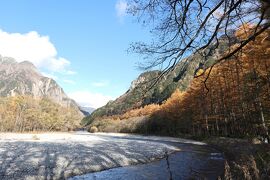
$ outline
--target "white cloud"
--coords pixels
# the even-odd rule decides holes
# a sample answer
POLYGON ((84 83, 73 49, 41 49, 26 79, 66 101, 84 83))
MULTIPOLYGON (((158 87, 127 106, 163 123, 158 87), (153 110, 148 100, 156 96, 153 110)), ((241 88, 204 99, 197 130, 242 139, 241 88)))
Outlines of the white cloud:
POLYGON ((77 74, 77 72, 69 70, 67 70, 66 73, 68 75, 73 75, 77 74))
POLYGON ((127 13, 128 4, 127 4, 126 0, 118 0, 115 5, 116 13, 117 13, 117 17, 121 19, 125 17, 127 13))
POLYGON ((44 72, 41 72, 42 75, 49 78, 56 80, 58 80, 58 77, 56 75, 44 72))
POLYGON ((106 105, 109 100, 113 100, 114 98, 110 96, 104 95, 100 93, 94 93, 87 91, 77 91, 75 92, 69 93, 68 96, 75 100, 80 106, 89 107, 98 108, 102 106, 106 105))
POLYGON ((62 81, 65 82, 65 83, 75 85, 77 83, 75 81, 66 79, 62 81))
POLYGON ((57 59, 55 58, 51 58, 44 61, 40 64, 43 67, 45 67, 54 72, 59 72, 66 73, 66 69, 70 64, 70 62, 64 58, 61 58, 61 57, 57 59))
POLYGON ((52 72, 59 72, 67 74, 68 70, 66 69, 70 66, 70 62, 64 58, 57 56, 57 51, 55 47, 51 41, 50 42, 49 36, 43 36, 34 31, 29 32, 24 34, 18 33, 11 33, 5 32, 0 29, 0 55, 10 57, 16 58, 15 59, 20 62, 26 60, 31 62, 35 65, 40 68, 44 68, 52 72))
POLYGON ((109 85, 109 83, 104 81, 100 82, 94 82, 90 84, 94 87, 105 87, 109 85))

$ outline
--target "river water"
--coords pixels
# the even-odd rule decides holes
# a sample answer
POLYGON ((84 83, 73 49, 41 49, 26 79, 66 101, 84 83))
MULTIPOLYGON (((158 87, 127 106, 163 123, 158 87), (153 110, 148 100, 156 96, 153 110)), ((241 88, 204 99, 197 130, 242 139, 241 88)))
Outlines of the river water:
POLYGON ((223 154, 219 152, 215 149, 209 146, 202 143, 190 141, 180 143, 178 142, 173 143, 171 142, 166 142, 178 147, 179 151, 170 154, 165 158, 148 163, 130 166, 115 168, 99 172, 95 172, 83 175, 70 178, 70 180, 79 180, 83 179, 96 180, 149 180, 181 179, 211 179, 215 180, 224 173, 224 159, 223 154))

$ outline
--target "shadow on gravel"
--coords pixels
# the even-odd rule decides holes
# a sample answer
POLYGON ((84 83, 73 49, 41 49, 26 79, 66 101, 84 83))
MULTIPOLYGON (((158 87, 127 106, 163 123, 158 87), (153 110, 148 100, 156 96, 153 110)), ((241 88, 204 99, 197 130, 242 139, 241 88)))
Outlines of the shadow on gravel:
POLYGON ((152 143, 140 141, 136 142, 127 140, 114 141, 112 138, 110 141, 92 142, 91 143, 83 142, 78 143, 76 142, 59 143, 45 142, 18 141, 8 142, 0 142, 0 179, 26 179, 30 178, 41 179, 63 179, 71 176, 104 170, 106 169, 134 164, 149 162, 155 158, 161 158, 163 151, 172 151, 173 147, 165 144, 157 143, 152 143))
MULTIPOLYGON (((173 176, 178 177, 186 177, 189 173, 202 172, 207 173, 212 169, 221 171, 223 167, 223 160, 216 161, 214 155, 217 151, 205 145, 197 145, 196 143, 185 140, 181 143, 173 141, 173 139, 168 139, 160 137, 121 136, 84 134, 73 134, 78 138, 83 140, 65 140, 49 142, 36 140, 37 141, 0 141, 0 180, 17 179, 65 179, 72 176, 105 170, 113 168, 144 163, 148 163, 156 159, 160 159, 164 157, 166 152, 170 153, 178 149, 180 153, 175 153, 169 156, 173 176), (83 135, 89 136, 86 139, 83 135)), ((148 169, 158 174, 153 174, 153 176, 167 177, 167 163, 162 160, 155 162, 154 166, 146 165, 139 169, 139 173, 148 169)), ((133 173, 138 174, 138 171, 123 171, 127 178, 133 173)), ((147 171, 146 174, 152 174, 147 171)), ((112 173, 107 176, 111 177, 112 173)))

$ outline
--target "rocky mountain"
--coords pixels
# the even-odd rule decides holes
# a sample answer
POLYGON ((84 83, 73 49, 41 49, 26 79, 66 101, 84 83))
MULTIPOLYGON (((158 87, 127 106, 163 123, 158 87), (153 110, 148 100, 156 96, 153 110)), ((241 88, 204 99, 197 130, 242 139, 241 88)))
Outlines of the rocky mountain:
POLYGON ((221 39, 219 43, 219 48, 214 50, 208 49, 208 51, 211 51, 210 55, 206 59, 198 53, 190 56, 184 59, 177 64, 174 69, 170 71, 166 74, 157 82, 153 88, 149 89, 149 87, 155 78, 160 75, 161 71, 155 70, 142 73, 137 79, 132 82, 130 87, 127 92, 115 100, 110 102, 104 106, 96 110, 89 116, 83 119, 82 124, 88 124, 96 118, 104 116, 108 116, 112 115, 121 114, 131 109, 141 107, 148 104, 155 103, 159 104, 171 96, 171 95, 177 88, 181 90, 186 90, 194 77, 194 72, 198 67, 201 62, 205 68, 209 66, 214 63, 215 59, 225 52, 230 43, 237 43, 235 42, 227 42, 221 39))
POLYGON ((35 98, 48 98, 54 102, 59 104, 64 107, 71 107, 77 109, 79 112, 78 104, 77 106, 76 102, 68 97, 63 90, 52 78, 44 77, 32 63, 27 61, 20 62, 16 62, 16 60, 12 58, 0 56, 0 97, 6 97, 20 95, 27 95, 31 96, 35 98))

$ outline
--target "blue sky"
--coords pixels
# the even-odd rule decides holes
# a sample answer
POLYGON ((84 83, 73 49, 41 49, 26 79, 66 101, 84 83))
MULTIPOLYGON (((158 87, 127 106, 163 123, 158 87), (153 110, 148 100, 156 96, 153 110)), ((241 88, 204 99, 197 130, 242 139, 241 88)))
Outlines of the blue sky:
POLYGON ((117 97, 122 94, 129 88, 131 81, 135 79, 140 73, 136 68, 136 62, 140 61, 140 56, 126 52, 131 42, 138 41, 146 41, 150 39, 149 30, 136 23, 136 18, 126 15, 125 10, 127 3, 123 0, 109 0, 105 1, 95 0, 48 0, 44 1, 30 0, 7 0, 1 1, 0 32, 0 54, 4 56, 12 56, 19 61, 28 60, 34 63, 39 68, 41 72, 47 76, 52 77, 62 86, 66 93, 83 105, 98 107, 104 104, 109 100, 117 97))

